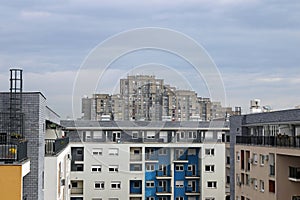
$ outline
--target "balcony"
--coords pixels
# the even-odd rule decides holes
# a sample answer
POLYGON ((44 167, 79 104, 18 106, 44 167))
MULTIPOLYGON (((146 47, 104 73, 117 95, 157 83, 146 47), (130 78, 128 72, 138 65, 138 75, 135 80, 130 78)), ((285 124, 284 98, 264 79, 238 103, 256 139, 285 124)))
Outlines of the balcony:
POLYGON ((291 167, 290 165, 289 170, 289 175, 288 179, 291 181, 298 182, 300 182, 300 167, 291 167))
POLYGON ((283 147, 296 148, 300 148, 300 137, 284 135, 280 135, 280 134, 276 136, 236 136, 236 142, 237 144, 256 145, 266 146, 283 147))
POLYGON ((188 179, 200 179, 200 171, 185 171, 185 178, 188 179))
POLYGON ((159 196, 172 195, 172 188, 170 187, 156 187, 156 195, 159 196))
POLYGON ((186 153, 182 154, 176 154, 175 153, 173 162, 180 163, 188 163, 188 157, 186 153))
POLYGON ((71 180, 71 187, 70 194, 73 195, 83 195, 83 181, 81 180, 77 180, 79 181, 75 180, 71 180))
POLYGON ((145 157, 146 162, 151 162, 149 161, 154 162, 158 162, 158 157, 157 153, 151 154, 147 153, 146 152, 145 157))
POLYGON ((172 176, 171 175, 172 172, 169 170, 163 171, 159 170, 157 171, 156 172, 156 179, 171 179, 172 176))
POLYGON ((197 187, 191 187, 187 186, 189 187, 185 187, 185 194, 188 196, 199 196, 200 194, 200 189, 198 188, 197 190, 197 187))
POLYGON ((51 139, 45 139, 45 155, 48 156, 55 155, 59 153, 61 151, 66 147, 68 146, 69 142, 69 138, 67 137, 63 138, 51 139))
POLYGON ((0 161, 8 163, 12 163, 18 161, 22 161, 27 159, 27 141, 25 140, 15 140, 17 141, 13 141, 0 143, 0 161))

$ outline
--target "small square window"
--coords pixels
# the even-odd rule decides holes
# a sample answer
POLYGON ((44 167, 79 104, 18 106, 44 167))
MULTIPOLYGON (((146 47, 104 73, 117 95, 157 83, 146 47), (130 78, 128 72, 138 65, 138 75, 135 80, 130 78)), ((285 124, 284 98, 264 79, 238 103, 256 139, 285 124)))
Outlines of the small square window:
POLYGON ((217 188, 217 182, 215 181, 208 181, 207 184, 207 188, 217 188))
POLYGON ((214 153, 215 153, 213 148, 208 148, 206 149, 205 150, 205 155, 214 155, 214 153))
POLYGON ((104 185, 104 181, 98 181, 100 182, 96 181, 94 185, 94 188, 97 189, 104 189, 105 183, 104 185))
POLYGON ((184 166, 182 165, 176 165, 175 167, 176 171, 183 171, 184 170, 184 166))

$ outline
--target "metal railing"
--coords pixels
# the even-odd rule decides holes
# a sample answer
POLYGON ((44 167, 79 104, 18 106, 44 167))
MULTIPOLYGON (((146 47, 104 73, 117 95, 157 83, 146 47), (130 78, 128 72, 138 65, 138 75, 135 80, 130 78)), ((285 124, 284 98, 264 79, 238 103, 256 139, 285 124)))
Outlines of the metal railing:
POLYGON ((157 170, 156 173, 156 177, 171 177, 172 171, 170 170, 161 171, 163 170, 157 170))
POLYGON ((198 171, 185 171, 185 177, 200 177, 200 173, 202 172, 198 171))
POLYGON ((199 193, 200 191, 199 187, 194 187, 188 186, 186 187, 185 188, 185 193, 199 193))
POLYGON ((21 161, 27 159, 27 141, 25 140, 22 140, 18 141, 13 141, 5 143, 1 143, 0 146, 0 161, 6 162, 10 162, 21 161))
POLYGON ((45 139, 45 155, 55 155, 65 148, 69 143, 69 138, 67 137, 63 138, 51 139, 45 139))
POLYGON ((300 137, 298 136, 278 135, 276 136, 236 136, 236 143, 238 144, 257 145, 267 146, 284 147, 289 147, 300 148, 300 137))
POLYGON ((171 193, 172 189, 172 187, 156 187, 156 193, 171 193))

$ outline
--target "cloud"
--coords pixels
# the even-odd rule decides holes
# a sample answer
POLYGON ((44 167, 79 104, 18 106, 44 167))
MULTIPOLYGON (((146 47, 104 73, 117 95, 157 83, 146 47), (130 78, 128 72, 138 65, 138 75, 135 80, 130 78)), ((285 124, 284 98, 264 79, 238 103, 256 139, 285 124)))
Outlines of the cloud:
MULTIPOLYGON (((55 106, 59 106, 63 113, 69 113, 68 108, 70 103, 66 100, 72 87, 74 75, 90 50, 102 41, 115 34, 133 28, 150 26, 171 28, 189 35, 205 47, 221 71, 227 90, 227 96, 231 105, 245 104, 246 109, 249 98, 262 97, 262 101, 268 100, 276 102, 276 106, 283 107, 299 102, 298 90, 300 69, 298 51, 300 44, 300 2, 296 0, 287 1, 281 0, 262 1, 258 0, 225 0, 213 1, 207 0, 141 1, 137 0, 119 1, 105 1, 91 0, 88 4, 85 0, 63 1, 56 0, 38 1, 29 0, 25 2, 19 1, 10 1, 2 2, 0 9, 2 16, 0 20, 0 89, 6 90, 8 69, 12 67, 22 67, 27 74, 25 85, 27 89, 41 90, 45 92, 49 102, 55 106)), ((130 57, 122 63, 116 63, 108 75, 115 78, 108 81, 105 92, 115 83, 118 76, 125 73, 130 68, 143 63, 156 62, 174 67, 184 71, 187 77, 193 77, 193 71, 189 69, 187 64, 174 59, 150 60, 154 57, 149 55, 149 60, 136 57, 130 57)), ((191 83, 192 87, 197 90, 199 83, 195 77, 191 83)), ((198 95, 207 96, 203 89, 199 89, 198 95)), ((167 72, 160 77, 168 79, 167 72)))

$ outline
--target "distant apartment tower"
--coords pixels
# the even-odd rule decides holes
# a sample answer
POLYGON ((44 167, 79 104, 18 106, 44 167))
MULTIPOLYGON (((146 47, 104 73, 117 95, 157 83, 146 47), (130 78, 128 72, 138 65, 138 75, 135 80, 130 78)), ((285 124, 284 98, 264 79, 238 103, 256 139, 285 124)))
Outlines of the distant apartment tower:
POLYGON ((127 76, 127 78, 120 80, 120 94, 115 94, 111 95, 107 94, 95 94, 90 98, 85 96, 82 100, 82 120, 101 120, 105 119, 118 120, 141 121, 209 121, 218 118, 227 118, 227 116, 234 114, 231 107, 222 107, 220 102, 213 102, 208 98, 198 97, 196 91, 186 90, 179 90, 164 83, 163 79, 156 79, 155 76, 143 75, 138 75, 134 76, 127 76))
POLYGON ((161 79, 156 79, 155 76, 141 75, 134 76, 129 76, 125 79, 120 79, 120 93, 124 100, 124 111, 123 115, 125 120, 138 120, 157 121, 161 121, 162 111, 162 105, 164 85, 164 81, 161 79))
POLYGON ((230 168, 231 200, 248 200, 263 199, 267 200, 284 199, 296 200, 300 198, 300 109, 294 109, 261 113, 255 113, 246 115, 234 116, 230 117, 230 141, 231 145, 230 168))
POLYGON ((176 119, 179 121, 199 121, 201 120, 200 105, 197 101, 197 94, 194 92, 196 91, 184 90, 177 90, 175 91, 176 97, 176 119))

